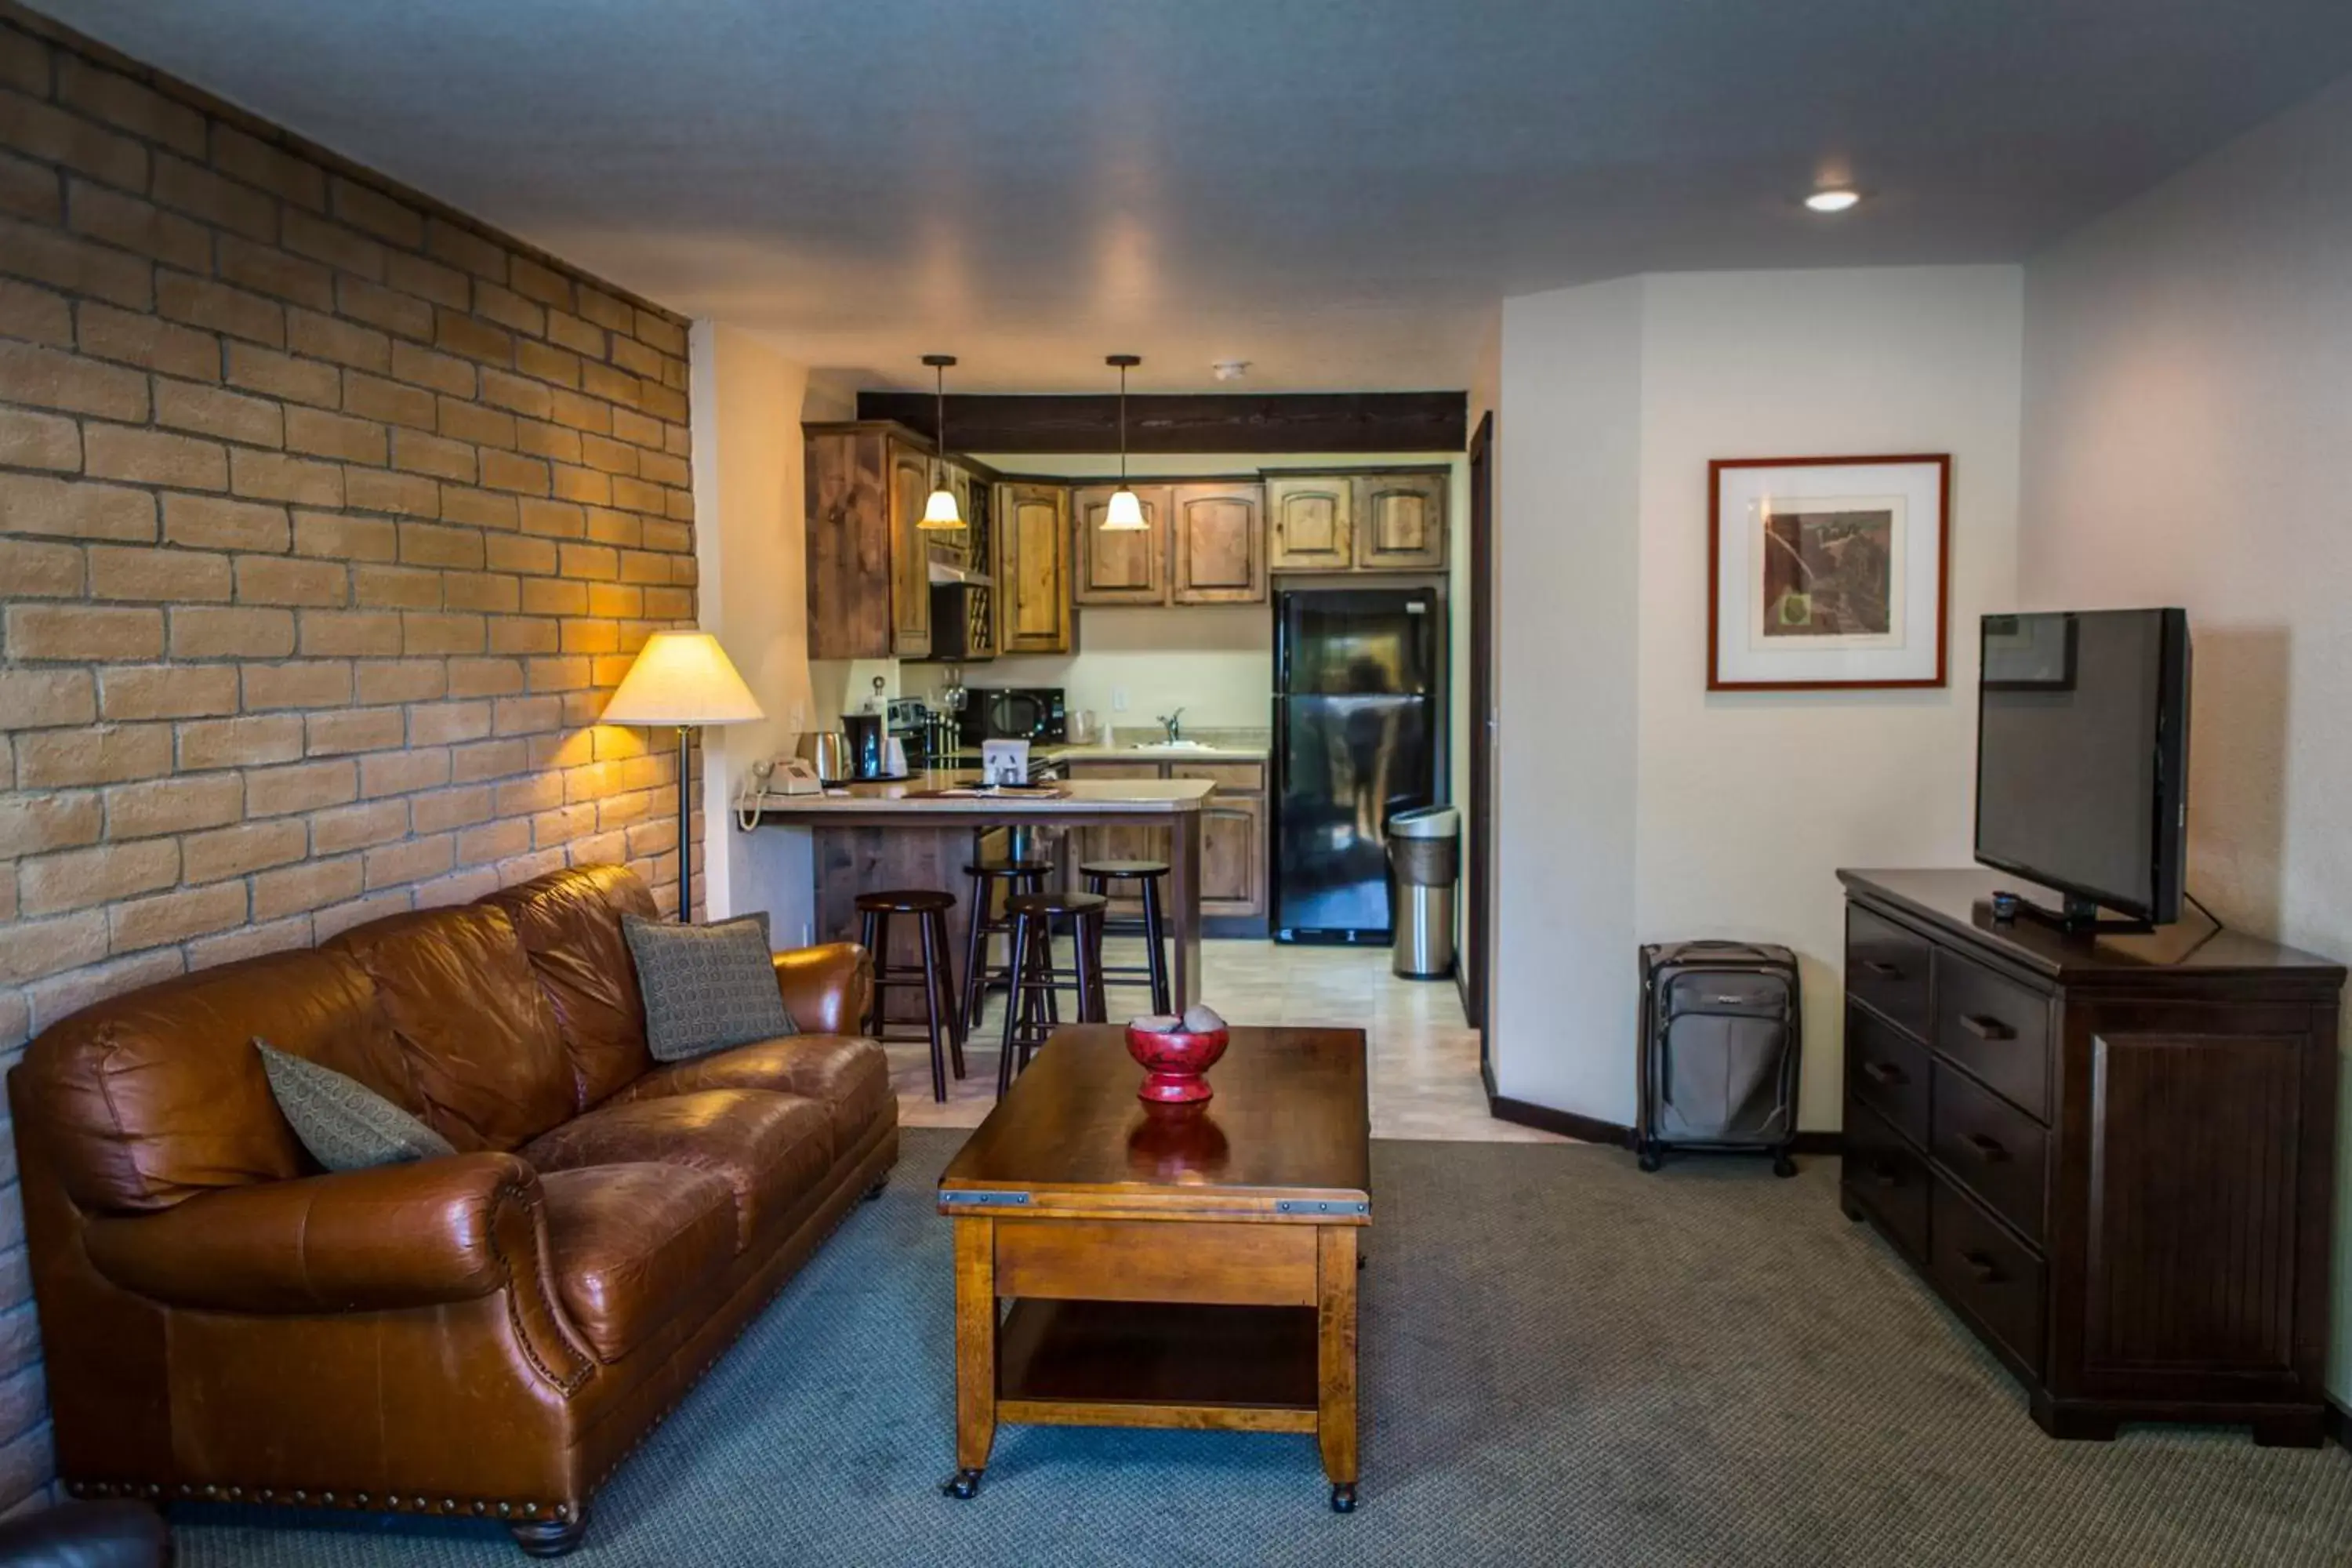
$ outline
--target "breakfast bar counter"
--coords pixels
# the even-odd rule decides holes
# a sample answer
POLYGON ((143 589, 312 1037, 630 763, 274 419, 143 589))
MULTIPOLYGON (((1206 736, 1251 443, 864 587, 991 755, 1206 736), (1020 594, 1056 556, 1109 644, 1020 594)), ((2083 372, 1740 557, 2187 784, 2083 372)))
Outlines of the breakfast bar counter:
MULTIPOLYGON (((1051 828, 1146 819, 1169 828, 1171 870, 1164 889, 1174 1006, 1181 1010, 1199 999, 1201 948, 1201 810, 1216 787, 1209 779, 1078 779, 1043 788, 973 791, 976 773, 932 771, 893 781, 856 784, 818 795, 761 797, 757 825, 808 829, 812 832, 816 941, 856 940, 860 927, 854 901, 862 893, 890 889, 936 889, 955 894, 949 934, 959 995, 971 886, 964 868, 974 861, 981 835, 998 828, 1051 828)), ((921 950, 913 921, 902 920, 892 931, 890 963, 919 965, 921 950)), ((919 1000, 903 992, 893 1000, 919 1008, 919 1000)), ((1076 881, 1076 866, 1065 865, 1064 874, 1076 881)), ((893 1007, 890 1017, 913 1017, 893 1007)))

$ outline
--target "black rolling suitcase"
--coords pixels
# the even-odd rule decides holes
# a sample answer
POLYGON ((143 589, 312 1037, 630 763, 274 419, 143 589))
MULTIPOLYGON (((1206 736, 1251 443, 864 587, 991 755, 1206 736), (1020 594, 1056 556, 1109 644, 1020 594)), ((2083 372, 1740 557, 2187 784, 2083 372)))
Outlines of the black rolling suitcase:
POLYGON ((1790 1152, 1795 1139, 1801 1029, 1800 976, 1794 952, 1778 945, 1703 941, 1644 945, 1641 950, 1642 1003, 1639 1117, 1634 1145, 1642 1170, 1657 1171, 1665 1152, 1676 1149, 1747 1151, 1770 1153, 1777 1176, 1796 1173, 1790 1152))

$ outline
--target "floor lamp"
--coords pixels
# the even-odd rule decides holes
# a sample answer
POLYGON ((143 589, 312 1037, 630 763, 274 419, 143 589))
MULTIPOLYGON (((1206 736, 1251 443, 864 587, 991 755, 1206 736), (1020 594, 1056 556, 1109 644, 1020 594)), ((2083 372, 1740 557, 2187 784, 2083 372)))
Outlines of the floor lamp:
POLYGON ((690 731, 698 726, 757 721, 765 716, 714 636, 701 631, 657 631, 651 636, 609 701, 599 721, 605 724, 676 726, 678 750, 677 819, 680 864, 677 918, 681 923, 691 921, 692 877, 690 731))

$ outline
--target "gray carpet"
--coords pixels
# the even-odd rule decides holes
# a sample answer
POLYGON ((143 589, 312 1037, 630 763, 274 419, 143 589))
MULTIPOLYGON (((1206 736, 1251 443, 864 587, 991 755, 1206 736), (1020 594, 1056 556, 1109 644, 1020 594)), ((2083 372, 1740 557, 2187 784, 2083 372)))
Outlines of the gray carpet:
MULTIPOLYGON (((2054 1444, 2030 1424, 2020 1392, 1874 1239, 1837 1215, 1828 1159, 1783 1182, 1747 1161, 1690 1162, 1646 1178, 1622 1154, 1582 1147, 1417 1142, 1375 1144, 1375 1212, 1363 1297, 1363 1504, 1352 1517, 1330 1514, 1312 1439, 1290 1436, 1005 1428, 976 1502, 943 1500, 936 1487, 951 1468, 950 1230, 931 1210, 931 1183, 962 1135, 913 1131, 887 1196, 858 1212, 602 1496, 580 1564, 1576 1563, 1619 1564, 2344 1564, 2352 1561, 2352 1463, 2342 1451, 2257 1450, 2242 1431, 2133 1430, 2115 1445, 2054 1444)), ((496 1527, 299 1515, 299 1528, 261 1524, 258 1510, 190 1507, 173 1511, 183 1564, 505 1565, 522 1561, 496 1527)))

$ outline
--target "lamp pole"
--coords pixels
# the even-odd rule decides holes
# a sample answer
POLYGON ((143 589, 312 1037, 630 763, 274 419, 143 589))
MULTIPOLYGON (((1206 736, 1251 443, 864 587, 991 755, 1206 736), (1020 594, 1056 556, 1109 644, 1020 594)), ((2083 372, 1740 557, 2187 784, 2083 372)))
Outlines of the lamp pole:
POLYGON ((691 866, 693 842, 690 831, 691 809, 690 726, 681 723, 677 728, 678 760, 678 814, 679 892, 677 918, 680 924, 691 923, 693 874, 691 866))

